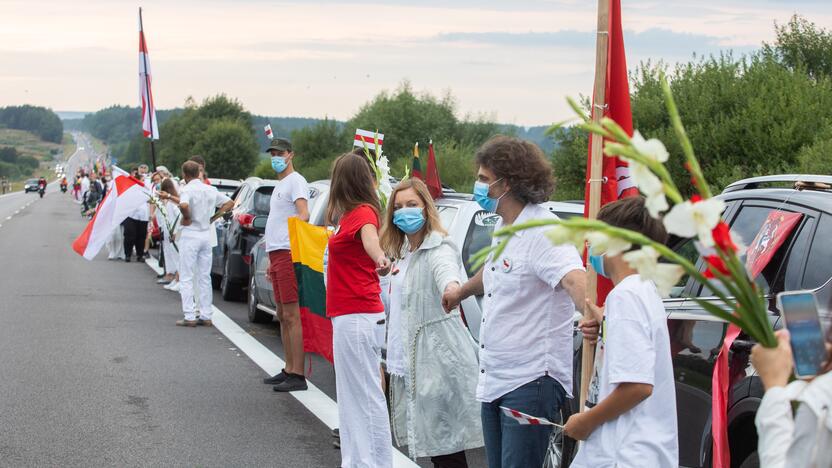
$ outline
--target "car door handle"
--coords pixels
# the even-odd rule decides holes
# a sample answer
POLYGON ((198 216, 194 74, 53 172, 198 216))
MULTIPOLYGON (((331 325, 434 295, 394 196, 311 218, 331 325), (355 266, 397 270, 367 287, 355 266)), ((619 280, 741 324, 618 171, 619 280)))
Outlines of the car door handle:
POLYGON ((736 352, 750 352, 755 343, 751 341, 745 340, 736 340, 730 345, 730 350, 736 352))

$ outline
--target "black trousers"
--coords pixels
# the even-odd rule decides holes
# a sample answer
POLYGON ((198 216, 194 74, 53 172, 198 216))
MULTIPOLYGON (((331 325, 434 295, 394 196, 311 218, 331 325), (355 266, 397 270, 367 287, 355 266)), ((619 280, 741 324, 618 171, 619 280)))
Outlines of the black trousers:
POLYGON ((124 243, 125 257, 129 259, 135 249, 138 260, 144 256, 144 248, 147 231, 148 221, 140 221, 129 217, 121 224, 124 228, 124 243))
POLYGON ((431 457, 430 459, 434 466, 434 468, 468 468, 466 456, 464 450, 456 453, 445 455, 431 457))

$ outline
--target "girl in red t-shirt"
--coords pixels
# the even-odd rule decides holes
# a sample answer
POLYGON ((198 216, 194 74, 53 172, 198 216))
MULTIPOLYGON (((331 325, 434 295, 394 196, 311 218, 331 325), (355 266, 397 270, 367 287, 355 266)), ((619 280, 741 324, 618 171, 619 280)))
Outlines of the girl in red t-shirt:
POLYGON ((379 380, 379 372, 385 328, 384 307, 380 299, 379 272, 389 270, 390 263, 379 243, 379 224, 380 206, 369 164, 363 156, 350 153, 338 157, 333 167, 326 221, 329 226, 337 224, 335 232, 328 241, 327 293, 327 315, 332 318, 333 332, 333 348, 340 427, 342 466, 392 466, 392 443, 386 401, 379 380))

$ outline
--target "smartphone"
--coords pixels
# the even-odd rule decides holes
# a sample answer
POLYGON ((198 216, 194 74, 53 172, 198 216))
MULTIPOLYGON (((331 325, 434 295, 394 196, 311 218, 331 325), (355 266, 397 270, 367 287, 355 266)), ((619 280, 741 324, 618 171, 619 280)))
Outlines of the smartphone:
POLYGON ((777 295, 777 305, 785 324, 790 334, 790 340, 795 366, 795 375, 800 378, 811 377, 818 374, 826 357, 826 351, 815 294, 810 291, 797 291, 793 292, 784 292, 777 295))

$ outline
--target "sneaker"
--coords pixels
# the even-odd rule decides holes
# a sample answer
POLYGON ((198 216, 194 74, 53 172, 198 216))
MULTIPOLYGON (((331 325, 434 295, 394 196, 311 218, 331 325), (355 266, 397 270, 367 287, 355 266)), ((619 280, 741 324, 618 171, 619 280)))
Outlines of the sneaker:
POLYGON ((294 374, 290 374, 284 381, 277 385, 273 386, 273 391, 278 392, 287 392, 307 390, 308 388, 307 383, 305 377, 294 374))
POLYGON ((333 445, 335 449, 341 449, 340 438, 333 440, 333 445))
POLYGON ((131 262, 131 258, 129 257, 125 258, 124 261, 125 263, 129 263, 131 262))
POLYGON ((211 327, 212 325, 212 320, 199 318, 198 320, 197 318, 197 325, 200 326, 211 327))
POLYGON ((185 320, 184 319, 176 321, 176 325, 178 326, 189 327, 196 327, 198 322, 197 320, 185 320))
POLYGON ((283 368, 280 373, 272 377, 264 378, 263 381, 264 384, 272 385, 276 385, 281 383, 287 379, 288 375, 283 368))
POLYGON ((171 281, 168 285, 164 286, 164 289, 171 291, 178 292, 179 290, 179 282, 176 280, 171 281))

